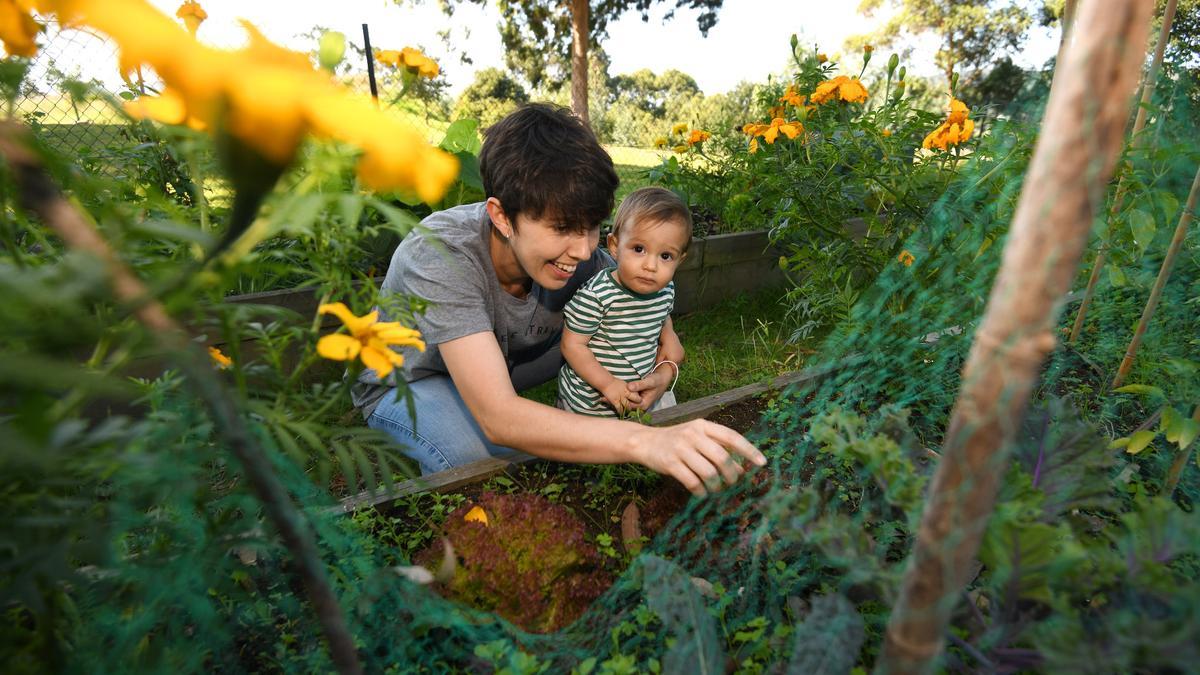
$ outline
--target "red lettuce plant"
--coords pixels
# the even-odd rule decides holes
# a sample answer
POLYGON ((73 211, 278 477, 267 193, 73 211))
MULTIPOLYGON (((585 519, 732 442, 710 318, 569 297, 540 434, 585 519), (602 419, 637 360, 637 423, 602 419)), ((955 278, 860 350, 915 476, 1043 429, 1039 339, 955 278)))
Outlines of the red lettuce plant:
MULTIPOLYGON (((474 503, 465 504, 448 516, 444 530, 458 558, 458 566, 452 579, 436 587, 446 597, 495 613, 532 632, 550 632, 571 624, 612 582, 611 576, 602 569, 600 556, 594 547, 586 541, 584 525, 565 508, 534 494, 504 495, 485 493, 474 503), (481 517, 475 507, 481 508, 487 519, 481 517)), ((416 563, 436 567, 443 553, 442 545, 436 542, 416 556, 416 563)))

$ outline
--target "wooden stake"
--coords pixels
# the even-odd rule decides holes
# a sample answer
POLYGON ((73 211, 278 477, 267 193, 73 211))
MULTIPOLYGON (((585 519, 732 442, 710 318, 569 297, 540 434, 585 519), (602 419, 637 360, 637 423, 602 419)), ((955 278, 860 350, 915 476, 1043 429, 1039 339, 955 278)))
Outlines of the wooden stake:
POLYGON ((1146 305, 1124 357, 1111 385, 1113 389, 1120 387, 1132 366, 1149 321, 1155 310, 1163 289, 1170 276, 1175 260, 1186 236, 1188 228, 1192 220, 1197 201, 1197 194, 1200 190, 1200 168, 1198 168, 1183 211, 1146 305))
MULTIPOLYGON (((1150 69, 1143 80, 1141 96, 1131 135, 1133 148, 1142 148, 1144 142, 1141 135, 1156 86, 1156 82, 1176 10, 1177 0, 1168 0, 1150 69)), ((1069 344, 1075 344, 1080 334, 1100 276, 1106 262, 1107 244, 1102 244, 1094 260, 1088 282, 1068 340, 1069 344)), ((1124 177, 1118 184, 1107 222, 1111 224, 1120 213, 1126 190, 1124 177)))
POLYGON ((897 603, 893 606, 877 673, 924 673, 933 670, 952 611, 961 598, 1007 463, 1007 452, 1045 357, 1054 347, 1053 329, 1063 298, 1075 276, 1095 213, 1100 206, 1122 144, 1128 112, 1145 46, 1146 29, 1153 10, 1153 0, 1083 2, 1059 75, 1054 80, 1036 149, 1029 168, 996 281, 962 375, 962 387, 952 415, 897 603))

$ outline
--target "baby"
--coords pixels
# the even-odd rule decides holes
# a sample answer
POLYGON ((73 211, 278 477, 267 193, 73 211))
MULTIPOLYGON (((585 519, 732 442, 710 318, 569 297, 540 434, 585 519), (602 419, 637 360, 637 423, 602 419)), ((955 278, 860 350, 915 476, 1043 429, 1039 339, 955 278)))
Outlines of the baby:
POLYGON ((664 363, 679 367, 672 362, 654 363, 661 340, 677 341, 669 315, 674 306, 675 289, 672 280, 691 243, 692 221, 688 207, 670 190, 654 187, 638 189, 625 198, 618 209, 607 245, 617 264, 600 272, 576 292, 565 308, 561 350, 566 361, 560 372, 558 390, 559 406, 577 413, 601 416, 617 416, 641 404, 641 394, 629 388, 629 383, 644 379, 664 363))

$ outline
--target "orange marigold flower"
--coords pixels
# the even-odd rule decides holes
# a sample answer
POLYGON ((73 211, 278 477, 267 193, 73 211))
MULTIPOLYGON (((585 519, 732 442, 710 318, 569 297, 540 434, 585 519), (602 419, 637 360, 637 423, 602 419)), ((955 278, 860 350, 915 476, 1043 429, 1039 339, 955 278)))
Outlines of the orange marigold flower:
POLYGON ((333 360, 347 361, 359 358, 365 366, 373 369, 380 378, 385 377, 404 362, 403 356, 391 348, 395 346, 414 346, 420 351, 425 351, 425 343, 421 340, 419 331, 404 327, 399 322, 378 322, 379 312, 375 310, 362 317, 355 316, 342 302, 321 305, 318 309, 318 314, 335 314, 349 330, 349 335, 337 333, 324 336, 317 342, 317 351, 322 357, 333 360))
POLYGON ((190 33, 195 36, 201 23, 209 17, 206 12, 196 0, 185 0, 179 7, 176 12, 176 17, 182 20, 190 33))
POLYGON ((869 93, 859 79, 846 76, 837 76, 818 85, 809 98, 813 103, 822 104, 830 100, 861 103, 866 101, 869 93))
POLYGON ((690 145, 701 143, 707 140, 711 137, 710 133, 706 131, 698 129, 693 129, 690 134, 687 140, 687 144, 690 145))
POLYGON ((794 121, 790 122, 786 121, 782 118, 775 118, 760 134, 768 144, 773 144, 779 133, 782 133, 790 139, 795 139, 803 130, 803 125, 799 122, 794 121))
POLYGON ((797 92, 794 85, 789 85, 783 95, 779 98, 779 102, 783 102, 798 108, 804 105, 806 97, 797 92))
POLYGON ((896 259, 907 267, 911 266, 915 262, 915 258, 912 253, 907 250, 902 250, 896 259))
POLYGON ((973 135, 974 123, 968 116, 970 111, 964 103, 951 97, 947 119, 940 125, 926 136, 922 144, 923 148, 928 149, 935 148, 945 150, 966 141, 973 135))
POLYGON ((816 57, 818 63, 824 63, 828 61, 827 55, 823 53, 818 53, 816 57))
POLYGON ((881 132, 882 136, 885 137, 889 137, 891 136, 893 132, 889 129, 888 128, 884 128, 881 132))

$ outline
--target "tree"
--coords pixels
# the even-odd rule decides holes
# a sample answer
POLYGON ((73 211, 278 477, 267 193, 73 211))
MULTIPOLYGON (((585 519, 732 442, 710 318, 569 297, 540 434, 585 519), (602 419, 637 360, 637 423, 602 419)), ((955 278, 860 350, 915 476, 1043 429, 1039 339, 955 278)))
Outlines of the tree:
MULTIPOLYGON (((649 21, 649 7, 663 0, 497 0, 501 15, 500 33, 506 50, 506 61, 510 69, 524 77, 534 87, 541 86, 548 77, 563 79, 570 72, 572 109, 583 121, 588 121, 588 50, 598 46, 607 35, 607 25, 630 9, 639 10, 643 21, 649 21)), ((696 22, 703 36, 715 25, 723 0, 675 0, 675 6, 663 19, 673 19, 675 10, 684 7, 701 10, 696 22)), ((456 4, 466 2, 483 5, 490 0, 439 0, 447 13, 451 15, 456 4)))
POLYGON ((479 120, 481 127, 487 127, 493 124, 520 105, 528 101, 528 95, 522 86, 503 71, 496 68, 488 68, 477 71, 474 81, 462 93, 455 104, 453 115, 455 119, 470 118, 479 120))
POLYGON ((959 72, 961 82, 968 82, 984 70, 986 65, 1002 56, 1014 52, 1020 47, 1033 20, 1033 14, 1018 0, 861 0, 859 12, 869 17, 886 5, 896 10, 894 15, 884 26, 874 33, 851 39, 856 43, 870 43, 877 47, 890 46, 905 38, 933 34, 940 40, 935 60, 949 82, 953 72, 959 72))

